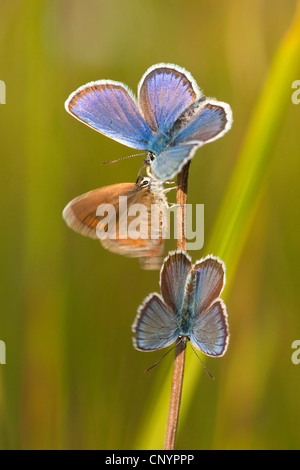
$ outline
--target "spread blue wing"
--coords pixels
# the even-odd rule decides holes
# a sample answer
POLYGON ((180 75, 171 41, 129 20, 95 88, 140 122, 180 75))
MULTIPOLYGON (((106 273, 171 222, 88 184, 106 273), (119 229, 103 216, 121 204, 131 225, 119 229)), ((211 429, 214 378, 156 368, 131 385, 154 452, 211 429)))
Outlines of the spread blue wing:
POLYGON ((110 81, 100 81, 88 83, 70 95, 65 104, 66 110, 77 119, 91 127, 97 131, 127 146, 138 149, 144 150, 148 150, 148 143, 152 136, 152 132, 140 113, 132 97, 130 92, 122 83, 110 81))
POLYGON ((200 98, 197 102, 193 103, 174 123, 174 127, 170 129, 171 138, 170 142, 164 147, 160 151, 156 152, 156 156, 151 166, 153 175, 160 180, 172 179, 193 156, 197 148, 222 136, 230 129, 232 123, 231 108, 225 103, 211 102, 207 102, 200 98), (199 110, 195 111, 198 105, 199 110))
POLYGON ((177 66, 168 64, 157 64, 146 71, 139 84, 138 100, 141 111, 149 127, 154 131, 158 131, 162 135, 170 130, 176 120, 182 113, 196 98, 200 93, 195 81, 189 73, 183 69, 177 66))
POLYGON ((218 298, 210 307, 207 311, 194 318, 193 324, 191 329, 190 340, 194 346, 205 354, 211 356, 222 356, 225 352, 227 348, 229 336, 226 308, 224 303, 218 298))
POLYGON ((179 250, 174 252, 171 252, 165 260, 161 271, 160 282, 161 293, 165 303, 175 312, 179 312, 183 303, 186 280, 191 267, 191 260, 183 251, 179 250))
POLYGON ((151 172, 157 180, 165 181, 173 178, 192 157, 197 148, 197 145, 189 144, 181 144, 176 146, 167 148, 166 150, 157 155, 151 164, 151 172))
POLYGON ((191 142, 196 143, 200 146, 207 142, 214 140, 222 136, 230 129, 232 122, 232 115, 230 106, 228 104, 215 101, 207 101, 202 104, 199 99, 200 106, 198 111, 193 116, 185 117, 183 116, 181 120, 182 124, 174 138, 171 144, 172 146, 191 142), (183 125, 185 119, 188 121, 183 125))
POLYGON ((150 351, 162 349, 174 343, 178 336, 178 331, 175 321, 175 317, 171 309, 165 305, 162 298, 157 294, 152 294, 147 297, 139 309, 138 313, 132 328, 133 332, 137 334, 133 340, 135 348, 142 351, 150 351))

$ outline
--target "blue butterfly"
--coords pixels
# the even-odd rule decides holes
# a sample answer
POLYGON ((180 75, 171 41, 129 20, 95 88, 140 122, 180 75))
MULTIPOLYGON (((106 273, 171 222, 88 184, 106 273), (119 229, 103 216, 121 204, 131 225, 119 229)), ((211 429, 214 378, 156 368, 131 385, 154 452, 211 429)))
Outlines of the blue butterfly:
POLYGON ((136 335, 133 339, 135 348, 142 351, 152 351, 161 349, 169 346, 181 337, 185 342, 190 341, 194 347, 209 356, 219 357, 223 355, 227 348, 229 336, 226 308, 224 303, 219 297, 225 283, 225 266, 222 261, 211 255, 193 264, 189 256, 181 250, 169 253, 162 267, 160 281, 161 295, 154 293, 150 294, 139 308, 132 329, 136 335))
POLYGON ((143 76, 138 86, 138 97, 137 101, 129 88, 122 83, 110 80, 101 80, 88 83, 80 88, 70 95, 65 104, 66 110, 77 119, 103 134, 127 146, 149 152, 147 163, 151 165, 151 172, 156 179, 163 181, 173 178, 193 156, 197 148, 222 136, 230 129, 232 122, 232 113, 229 105, 203 96, 195 81, 189 72, 178 66, 174 65, 161 63, 150 67, 143 76))

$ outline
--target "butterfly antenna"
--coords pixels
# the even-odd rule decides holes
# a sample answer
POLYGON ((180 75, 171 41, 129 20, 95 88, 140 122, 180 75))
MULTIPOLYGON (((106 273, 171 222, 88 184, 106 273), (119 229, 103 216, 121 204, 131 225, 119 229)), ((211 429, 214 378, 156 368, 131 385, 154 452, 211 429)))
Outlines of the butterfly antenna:
POLYGON ((163 358, 173 350, 176 346, 178 344, 182 341, 183 341, 183 337, 179 342, 174 344, 174 346, 158 359, 154 364, 144 371, 145 372, 147 372, 154 368, 154 367, 160 363, 163 358))
POLYGON ((190 345, 197 358, 198 358, 202 365, 205 371, 210 377, 211 379, 215 380, 214 376, 210 373, 205 365, 193 347, 191 343, 190 344, 190 345))
POLYGON ((119 158, 120 159, 116 159, 111 161, 103 162, 101 162, 101 164, 106 165, 118 162, 122 160, 130 158, 136 156, 140 156, 144 155, 144 153, 140 153, 138 154, 134 154, 119 158))

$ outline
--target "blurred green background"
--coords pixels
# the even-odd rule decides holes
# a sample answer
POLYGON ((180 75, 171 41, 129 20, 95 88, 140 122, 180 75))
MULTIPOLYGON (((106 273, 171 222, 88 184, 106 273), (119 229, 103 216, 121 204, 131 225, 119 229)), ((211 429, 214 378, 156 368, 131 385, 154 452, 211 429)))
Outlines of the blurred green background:
MULTIPOLYGON (((190 253, 195 261, 211 251, 226 261, 228 285, 224 293, 229 315, 231 338, 225 357, 204 361, 217 380, 211 381, 188 348, 177 449, 296 449, 300 442, 300 366, 291 362, 293 340, 300 339, 299 296, 299 107, 291 102, 292 82, 300 78, 299 27, 290 29, 299 4, 292 0, 189 0, 183 1, 94 0, 0 0, 0 79, 6 83, 6 104, 0 106, 1 152, 0 339, 6 342, 6 365, 0 365, 0 449, 162 449, 168 408, 172 353, 147 375, 142 372, 159 358, 162 352, 144 354, 133 349, 130 330, 138 306, 147 294, 158 290, 158 272, 140 271, 138 261, 107 252, 98 243, 72 232, 61 218, 62 209, 73 197, 103 185, 135 180, 142 158, 137 157, 105 167, 100 163, 131 154, 132 150, 101 135, 69 116, 63 106, 68 95, 86 82, 106 78, 125 82, 136 92, 137 83, 148 67, 159 62, 175 63, 189 70, 205 93, 233 106, 234 127, 225 137, 198 150, 191 164, 188 202, 205 204, 205 243, 202 250, 190 253)), ((171 241, 165 249, 177 246, 171 241)))

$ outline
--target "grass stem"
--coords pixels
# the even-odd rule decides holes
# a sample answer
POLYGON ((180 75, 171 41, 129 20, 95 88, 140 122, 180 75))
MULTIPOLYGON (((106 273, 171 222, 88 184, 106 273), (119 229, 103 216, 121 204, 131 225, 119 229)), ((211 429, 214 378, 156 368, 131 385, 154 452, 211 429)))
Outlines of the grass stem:
MULTIPOLYGON (((186 342, 179 338, 178 337, 175 348, 175 354, 171 392, 167 425, 166 433, 165 437, 164 450, 174 450, 175 446, 179 415, 182 390, 183 382, 186 346, 186 342)), ((190 162, 189 161, 178 175, 177 180, 177 192, 176 197, 178 206, 177 213, 177 249, 181 249, 186 251, 186 238, 185 215, 185 206, 187 202, 188 178, 190 162)))

